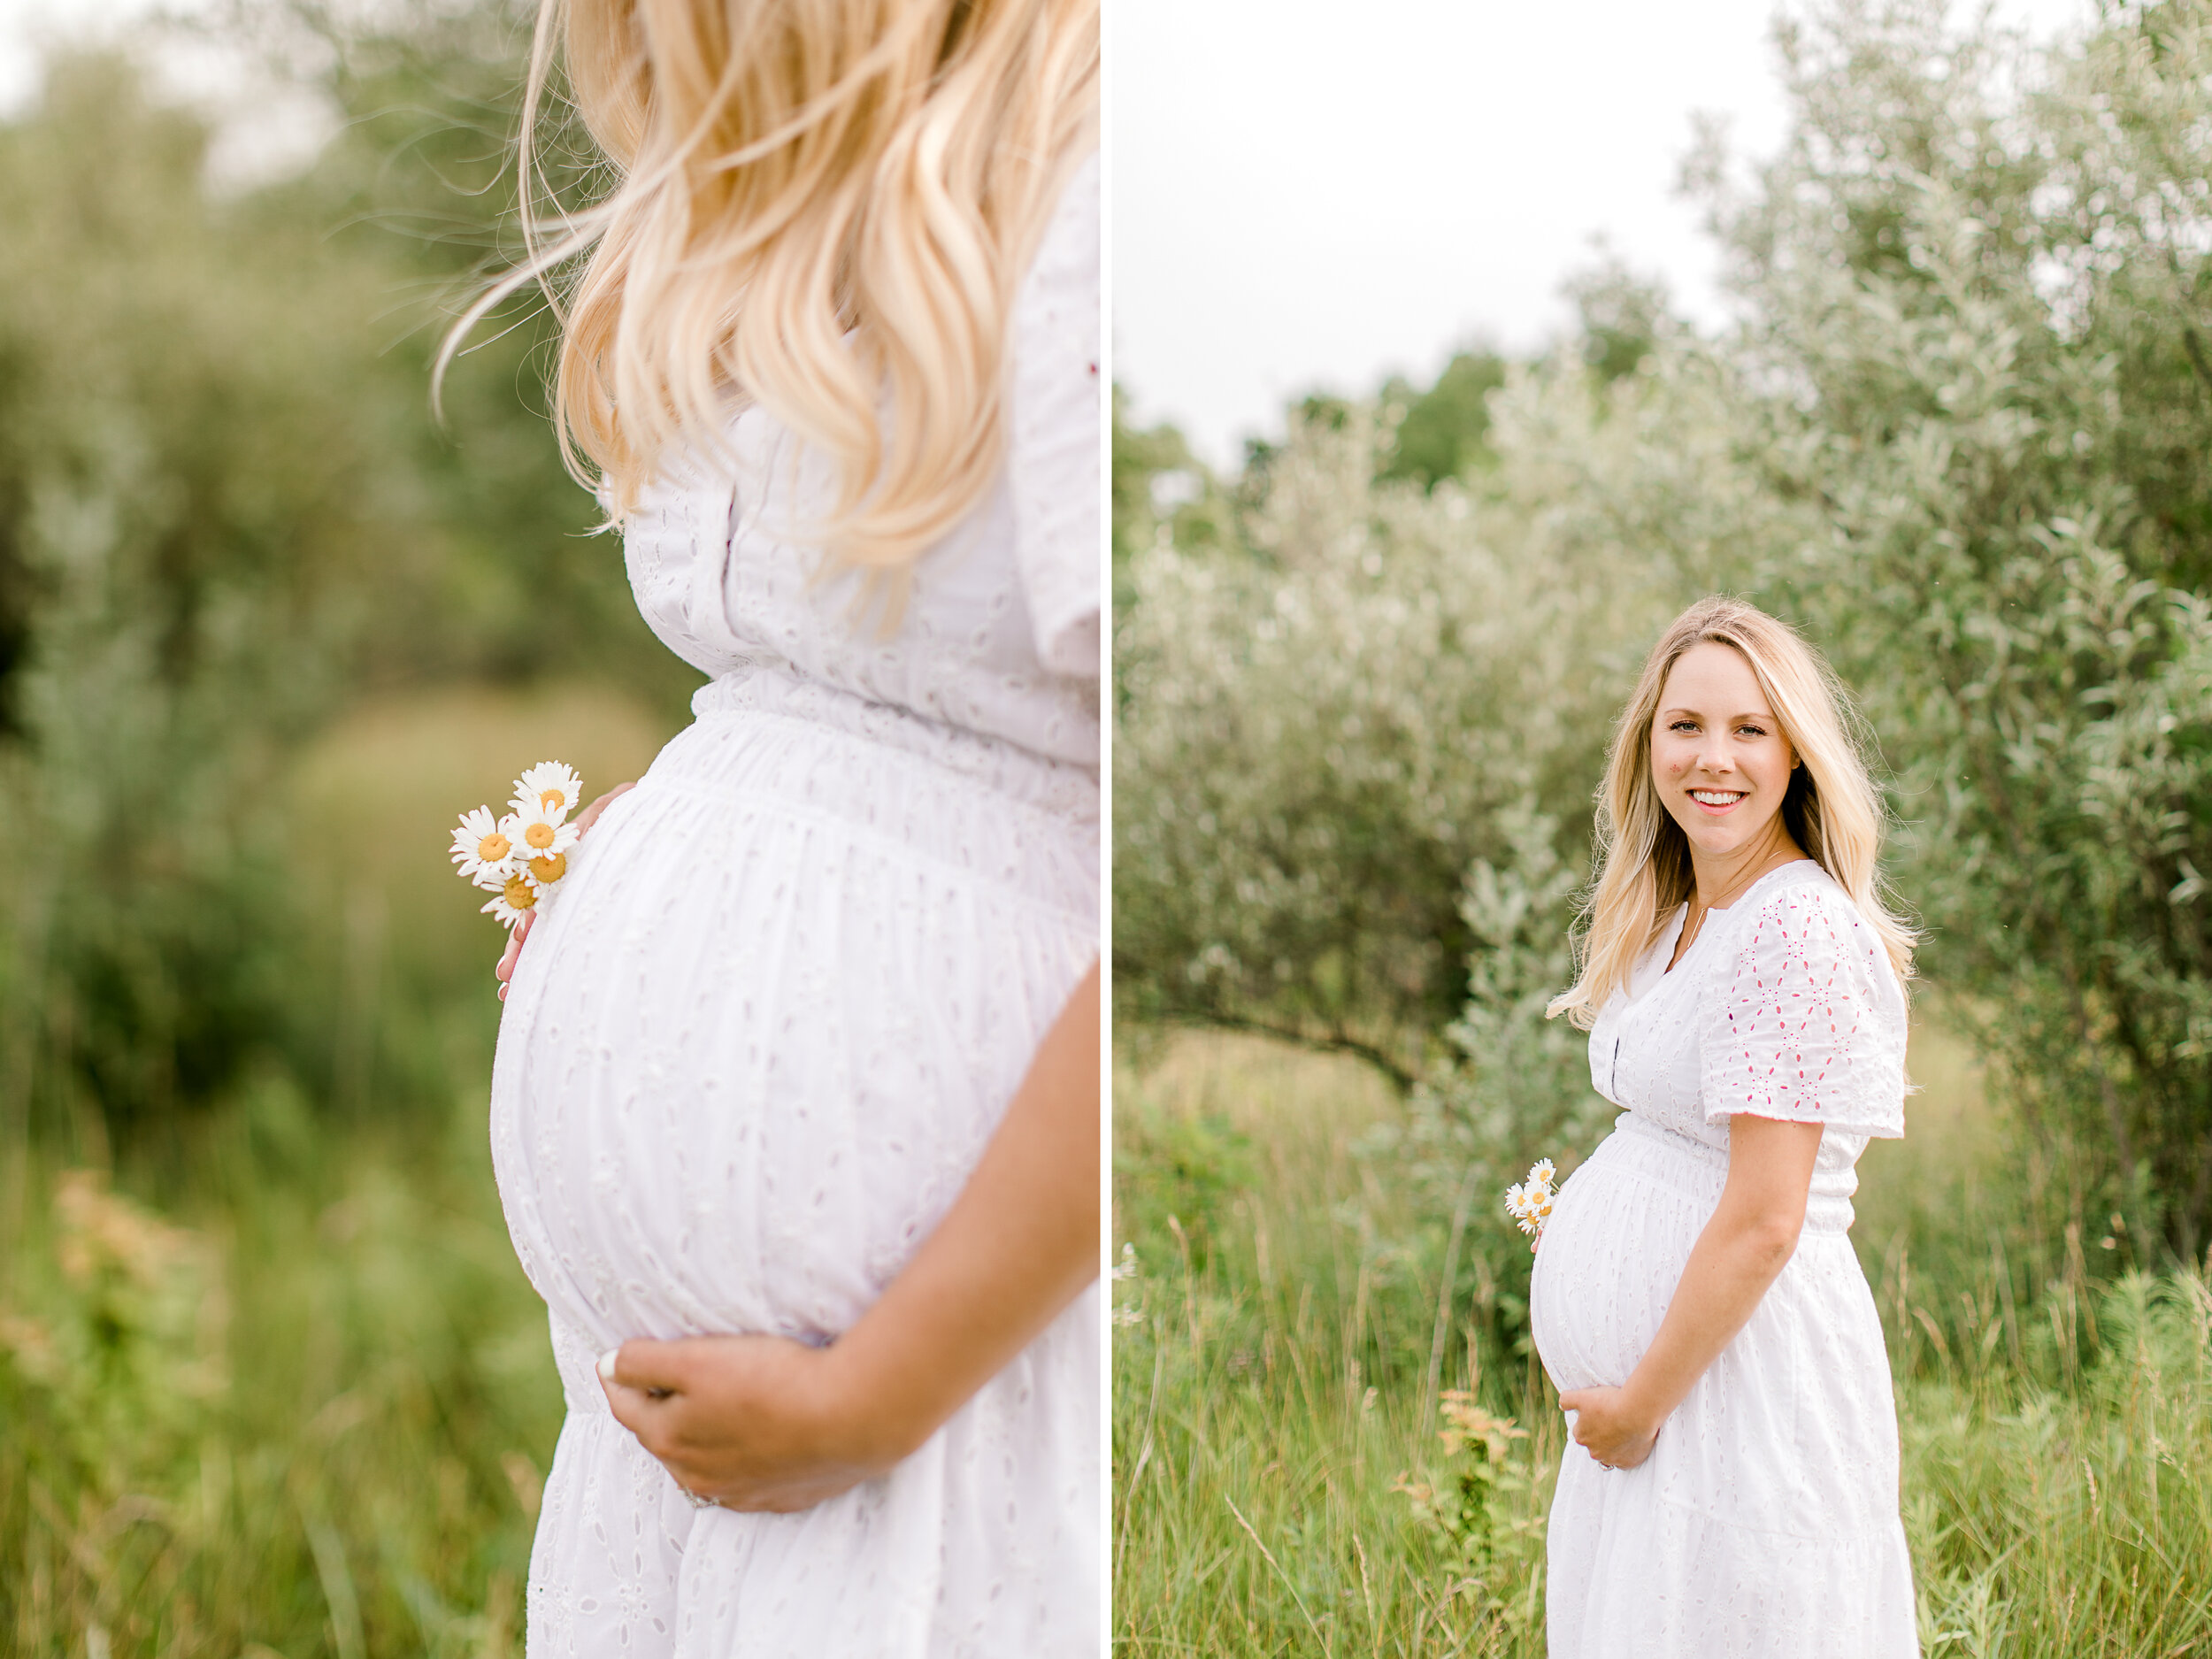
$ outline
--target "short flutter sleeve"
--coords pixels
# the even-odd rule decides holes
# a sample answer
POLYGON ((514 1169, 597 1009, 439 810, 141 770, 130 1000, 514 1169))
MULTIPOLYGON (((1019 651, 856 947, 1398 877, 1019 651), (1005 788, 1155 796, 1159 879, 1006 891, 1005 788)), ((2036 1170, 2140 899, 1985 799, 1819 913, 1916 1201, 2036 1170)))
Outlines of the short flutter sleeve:
POLYGON ((1904 1001, 1879 938, 1832 880, 1800 881, 1763 900, 1730 941, 1728 956, 1714 965, 1701 1007, 1701 1102, 1707 1122, 1716 1124, 1736 1113, 1822 1125, 1840 1131, 1887 1139, 1902 1136, 1906 1018, 1904 1001))
POLYGON ((1102 612, 1101 457, 1104 404, 1101 365, 1101 192, 1099 157, 1094 153, 1071 176, 1018 295, 1013 320, 1008 460, 1017 558, 1041 663, 1056 673, 1095 680, 1101 675, 1102 612))

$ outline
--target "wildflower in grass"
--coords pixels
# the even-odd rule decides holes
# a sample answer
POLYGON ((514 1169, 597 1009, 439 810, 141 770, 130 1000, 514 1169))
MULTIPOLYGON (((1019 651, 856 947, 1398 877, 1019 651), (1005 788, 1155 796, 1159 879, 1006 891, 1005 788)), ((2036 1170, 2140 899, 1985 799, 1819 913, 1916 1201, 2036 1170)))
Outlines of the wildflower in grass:
POLYGON ((1486 1569, 1501 1550, 1525 1550, 1540 1520, 1512 1514, 1518 1495, 1530 1491, 1531 1471, 1513 1459, 1513 1442, 1530 1438, 1512 1419, 1494 1417, 1481 1409, 1471 1390, 1445 1390, 1438 1399, 1445 1426, 1437 1432, 1447 1466, 1440 1471, 1407 1471, 1398 1474, 1389 1488, 1406 1496, 1413 1519, 1448 1538, 1462 1564, 1486 1569))
POLYGON ((450 856, 462 877, 487 888, 503 886, 505 879, 517 869, 517 848, 511 833, 512 823, 495 818, 488 807, 480 807, 463 815, 453 834, 450 856))
POLYGON ((1471 1390, 1445 1390, 1439 1395, 1439 1406, 1448 1425, 1438 1432, 1447 1455, 1453 1455, 1479 1442, 1491 1463, 1502 1463, 1507 1458, 1512 1440, 1529 1438, 1529 1431, 1517 1426, 1513 1419, 1494 1417, 1480 1408, 1471 1390))
MULTIPOLYGON (((1120 1260, 1110 1269, 1110 1278, 1115 1283, 1140 1280, 1140 1272, 1133 1243, 1125 1242, 1120 1260)), ((1115 1306, 1112 1311, 1112 1323, 1118 1327, 1130 1327, 1144 1323, 1145 1314, 1140 1288, 1139 1294, 1127 1302, 1115 1306)))
POLYGON ((481 907, 482 913, 491 914, 511 931, 535 909, 539 902, 539 891, 523 874, 517 873, 510 876, 490 901, 481 907))
POLYGON ((546 760, 526 770, 518 781, 511 804, 517 814, 526 818, 534 813, 543 813, 558 822, 574 812, 580 801, 582 782, 578 773, 565 764, 546 760))

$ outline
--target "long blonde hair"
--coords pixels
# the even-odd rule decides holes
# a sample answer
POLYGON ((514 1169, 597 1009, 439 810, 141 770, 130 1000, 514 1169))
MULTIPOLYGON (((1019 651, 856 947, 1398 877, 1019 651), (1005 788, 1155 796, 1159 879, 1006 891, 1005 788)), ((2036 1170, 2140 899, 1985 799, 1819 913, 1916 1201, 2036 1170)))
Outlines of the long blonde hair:
POLYGON ((1004 443, 1003 370, 1016 290, 1067 177, 1096 142, 1099 0, 541 0, 522 116, 526 259, 488 288, 447 338, 441 373, 469 328, 529 281, 543 286, 563 331, 553 394, 565 462, 581 482, 600 487, 618 525, 668 453, 686 444, 723 453, 732 409, 756 403, 835 465, 838 495, 816 533, 839 559, 878 571, 901 570, 978 504, 995 480, 1004 443), (560 42, 577 111, 618 174, 614 188, 594 207, 541 225, 530 209, 544 186, 534 141, 560 42))
POLYGON ((1684 653, 1704 641, 1729 645, 1740 653, 1751 667, 1798 760, 1780 810, 1785 827, 1798 845, 1837 881, 1881 941, 1901 985, 1909 978, 1916 933, 1886 902, 1878 863, 1885 822, 1881 803, 1855 730, 1861 724, 1845 689, 1816 652, 1789 626, 1747 603, 1716 595, 1692 604, 1667 629, 1648 656, 1609 746, 1598 814, 1600 875, 1581 920, 1580 978, 1546 1010, 1586 1029, 1695 887, 1688 840, 1660 800, 1651 772, 1651 730, 1669 673, 1684 653))

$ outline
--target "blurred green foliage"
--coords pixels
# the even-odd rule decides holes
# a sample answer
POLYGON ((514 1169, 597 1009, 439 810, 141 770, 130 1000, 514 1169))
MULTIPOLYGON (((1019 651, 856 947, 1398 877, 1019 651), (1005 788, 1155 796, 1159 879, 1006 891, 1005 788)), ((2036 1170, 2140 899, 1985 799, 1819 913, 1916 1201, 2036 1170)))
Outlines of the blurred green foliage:
POLYGON ((443 848, 452 818, 549 754, 575 761, 599 788, 636 773, 696 682, 644 629, 591 499, 561 470, 541 386, 549 330, 534 303, 492 319, 446 380, 444 424, 432 416, 429 364, 457 304, 518 245, 511 146, 528 19, 517 7, 328 9, 269 3, 211 23, 222 41, 306 81, 338 115, 335 134, 303 173, 248 189, 209 188, 207 121, 158 93, 162 35, 119 52, 57 56, 32 104, 0 122, 0 1636, 8 1652, 193 1656, 518 1652, 530 1529, 562 1409, 538 1302, 512 1259, 493 1190, 482 1119, 499 933, 451 879, 443 848))
POLYGON ((495 325, 449 379, 445 428, 430 416, 427 361, 471 272, 512 240, 513 187, 506 160, 521 34, 502 12, 449 19, 399 12, 384 35, 333 40, 323 87, 348 119, 303 176, 226 199, 203 185, 203 123, 151 97, 143 73, 118 56, 58 59, 35 104, 0 130, 0 850, 11 876, 0 896, 0 1099, 17 1133, 30 1121, 66 1134, 127 1133, 218 1097, 258 1064, 275 1063, 327 1100, 340 964, 313 943, 341 931, 352 884, 300 841, 274 786, 303 741, 346 708, 407 686, 463 679, 594 678, 666 708, 687 683, 630 607, 615 545, 587 536, 595 506, 559 468, 538 382, 546 327, 526 309, 495 325))
POLYGON ((1380 470, 1382 477, 1412 480, 1431 489, 1440 479, 1462 477, 1471 465, 1495 460, 1487 444, 1489 395, 1504 386, 1508 364, 1494 350, 1480 349, 1457 352, 1429 388, 1418 392, 1400 379, 1386 383, 1379 399, 1385 407, 1404 410, 1396 425, 1392 454, 1380 470))
POLYGON ((1715 588, 1747 593, 1805 626, 1858 689, 1880 743, 1899 827, 1891 874, 1930 932, 1922 965, 1977 1036, 2037 1148, 2020 1210, 2042 1234, 2116 1210, 2148 1253, 2197 1260, 2212 1237, 2212 365, 2202 339, 2212 288, 2212 4, 2189 0, 2106 7, 2076 38, 2047 50, 1926 0, 1877 7, 1839 0, 1780 29, 1792 124, 1779 152, 1743 182, 1717 148, 1692 159, 1743 321, 1709 339, 1671 319, 1652 288, 1609 264, 1570 286, 1582 326, 1560 349, 1506 368, 1451 447, 1411 422, 1454 406, 1476 371, 1455 365, 1430 393, 1297 408, 1286 439, 1233 480, 1204 480, 1225 532, 1190 537, 1163 515, 1128 558, 1117 634, 1115 966, 1125 1013, 1258 1029, 1368 1054, 1484 1143, 1564 1131, 1588 1097, 1570 1058, 1546 1047, 1535 1010, 1566 967, 1507 966, 1564 932, 1590 848, 1590 802, 1611 718, 1650 640, 1681 603, 1715 588))

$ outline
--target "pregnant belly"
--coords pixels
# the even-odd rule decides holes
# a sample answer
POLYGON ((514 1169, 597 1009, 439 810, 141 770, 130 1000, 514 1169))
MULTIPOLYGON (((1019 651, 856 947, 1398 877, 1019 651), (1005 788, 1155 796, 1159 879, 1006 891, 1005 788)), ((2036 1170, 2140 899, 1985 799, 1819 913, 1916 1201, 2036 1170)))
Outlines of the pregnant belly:
MULTIPOLYGON (((773 769, 755 766, 747 789, 659 765, 605 818, 579 851, 567 890, 533 933, 503 1018, 492 1098, 495 1163, 518 1255, 557 1317, 603 1344, 634 1336, 752 1330, 819 1340, 842 1331, 872 1302, 956 1196, 1050 1023, 1097 949, 1094 922, 986 869, 956 867, 895 820, 843 810, 849 798, 885 802, 882 764, 867 781, 847 779, 837 757, 788 723, 768 738, 808 744, 808 796, 794 801, 773 769)), ((985 791, 957 779, 941 782, 949 804, 985 791)), ((920 785, 910 780, 900 807, 920 810, 920 785)))
POLYGON ((1655 1335, 1699 1233, 1714 1204, 1694 1187, 1680 1190, 1630 1169, 1619 1132, 1570 1177, 1557 1195, 1532 1266, 1530 1301, 1532 1335, 1548 1375, 1558 1390, 1624 1384, 1655 1335))

